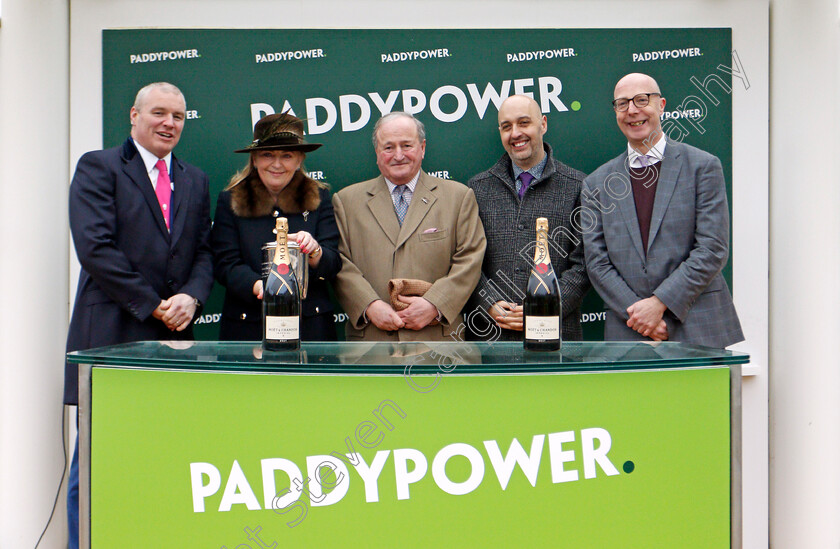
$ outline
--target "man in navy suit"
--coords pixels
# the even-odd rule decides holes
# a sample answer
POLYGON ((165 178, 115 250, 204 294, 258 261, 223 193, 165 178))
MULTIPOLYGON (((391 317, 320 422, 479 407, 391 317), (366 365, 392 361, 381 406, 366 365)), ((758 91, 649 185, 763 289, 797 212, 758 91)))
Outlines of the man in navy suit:
POLYGON ((632 73, 622 78, 615 87, 613 104, 618 125, 628 142, 627 150, 592 173, 583 183, 581 220, 587 271, 592 283, 608 307, 605 329, 605 340, 647 339, 679 341, 722 348, 744 339, 729 289, 721 273, 729 254, 729 214, 723 171, 718 157, 666 137, 661 128, 660 119, 666 102, 656 81, 647 74, 632 73))
MULTIPOLYGON (((67 351, 71 351, 140 340, 192 339, 192 320, 209 295, 213 281, 212 256, 209 244, 210 223, 208 178, 202 171, 174 157, 172 151, 179 141, 186 114, 185 98, 173 84, 158 82, 140 89, 130 111, 131 135, 120 147, 86 153, 79 161, 70 187, 69 200, 70 226, 81 270, 67 341, 67 351)), ((68 495, 68 516, 70 524, 70 548, 78 545, 78 447, 73 457, 68 495)), ((78 382, 76 365, 66 363, 64 404, 78 404, 78 382)))

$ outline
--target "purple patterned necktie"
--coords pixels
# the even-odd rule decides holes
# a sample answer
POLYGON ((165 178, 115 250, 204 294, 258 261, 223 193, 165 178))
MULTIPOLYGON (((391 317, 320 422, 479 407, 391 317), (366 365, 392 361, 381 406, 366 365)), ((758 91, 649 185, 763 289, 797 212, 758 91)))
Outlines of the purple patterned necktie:
POLYGON ((520 199, 523 197, 527 188, 533 180, 534 176, 528 172, 522 172, 519 176, 521 183, 520 189, 518 194, 519 194, 520 199))

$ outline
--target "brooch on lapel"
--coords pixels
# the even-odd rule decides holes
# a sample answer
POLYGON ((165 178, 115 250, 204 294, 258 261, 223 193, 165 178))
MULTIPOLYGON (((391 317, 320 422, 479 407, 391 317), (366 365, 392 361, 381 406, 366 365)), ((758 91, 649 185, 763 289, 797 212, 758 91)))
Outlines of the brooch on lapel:
POLYGON ((302 216, 304 220, 304 222, 307 222, 307 218, 310 212, 307 210, 302 213, 302 216))

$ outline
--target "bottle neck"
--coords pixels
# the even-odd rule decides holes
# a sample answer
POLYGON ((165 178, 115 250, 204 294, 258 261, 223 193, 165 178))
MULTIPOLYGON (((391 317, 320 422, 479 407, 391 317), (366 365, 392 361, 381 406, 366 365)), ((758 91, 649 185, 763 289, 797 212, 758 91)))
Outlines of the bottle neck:
POLYGON ((535 252, 534 261, 535 265, 544 264, 551 264, 547 239, 547 234, 545 230, 539 229, 537 231, 535 252))
POLYGON ((287 238, 287 232, 278 230, 276 240, 276 246, 274 256, 274 264, 277 265, 284 264, 289 265, 290 263, 287 238))

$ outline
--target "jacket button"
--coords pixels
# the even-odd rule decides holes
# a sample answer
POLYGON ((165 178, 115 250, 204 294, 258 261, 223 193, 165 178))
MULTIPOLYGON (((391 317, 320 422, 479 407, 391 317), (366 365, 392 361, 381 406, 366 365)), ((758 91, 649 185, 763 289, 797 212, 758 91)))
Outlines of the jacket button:
POLYGON ((316 306, 315 308, 315 312, 318 313, 320 313, 320 311, 319 307, 316 306))
POLYGON ((274 218, 279 217, 279 211, 275 209, 272 214, 274 218))
POLYGON ((242 320, 245 320, 247 316, 247 314, 246 313, 242 313, 240 316, 241 321, 242 320))

